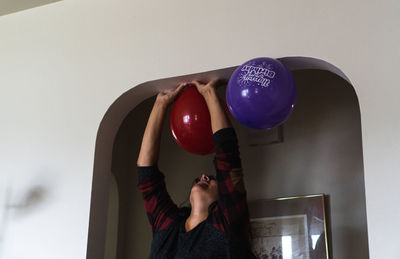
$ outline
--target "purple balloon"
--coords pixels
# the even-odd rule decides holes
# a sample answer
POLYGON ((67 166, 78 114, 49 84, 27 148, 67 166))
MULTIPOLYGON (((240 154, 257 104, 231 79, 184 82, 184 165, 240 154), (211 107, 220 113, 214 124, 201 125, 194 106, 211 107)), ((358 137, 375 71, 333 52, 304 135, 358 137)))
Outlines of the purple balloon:
POLYGON ((295 82, 291 73, 280 61, 270 58, 262 57, 247 61, 236 69, 233 73, 229 81, 226 92, 226 98, 228 107, 233 116, 241 123, 248 127, 258 129, 269 129, 277 126, 281 124, 288 118, 294 107, 296 99, 297 93, 295 82))

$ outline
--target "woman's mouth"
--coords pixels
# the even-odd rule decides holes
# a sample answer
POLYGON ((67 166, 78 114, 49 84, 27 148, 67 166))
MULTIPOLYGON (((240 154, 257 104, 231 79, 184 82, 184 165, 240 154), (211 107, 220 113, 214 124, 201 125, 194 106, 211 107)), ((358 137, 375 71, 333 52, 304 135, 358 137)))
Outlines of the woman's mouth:
POLYGON ((199 185, 204 188, 208 188, 209 184, 207 181, 202 180, 198 182, 197 185, 199 185))

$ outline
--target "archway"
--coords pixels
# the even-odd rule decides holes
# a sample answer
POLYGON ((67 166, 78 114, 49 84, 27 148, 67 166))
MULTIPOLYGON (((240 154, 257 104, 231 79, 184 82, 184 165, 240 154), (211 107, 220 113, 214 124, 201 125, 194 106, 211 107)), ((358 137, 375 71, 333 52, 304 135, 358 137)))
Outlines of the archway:
MULTIPOLYGON (((322 192, 331 195, 332 241, 331 247, 333 254, 342 258, 368 258, 368 252, 364 186, 359 105, 356 94, 347 77, 339 69, 324 61, 311 58, 296 57, 280 59, 294 74, 299 90, 299 95, 296 109, 284 126, 285 144, 249 146, 249 142, 257 142, 251 130, 235 123, 240 139, 247 139, 241 145, 242 159, 247 172, 246 179, 247 188, 253 190, 248 195, 248 199, 278 197, 322 192), (268 157, 276 163, 263 163, 264 157, 268 157), (358 241, 349 248, 348 238, 358 241), (247 166, 245 161, 251 161, 247 166)), ((120 196, 120 204, 117 258, 134 258, 143 256, 148 250, 150 237, 145 229, 139 231, 140 226, 147 227, 144 210, 135 188, 135 167, 138 145, 154 95, 161 89, 176 86, 178 82, 196 79, 207 80, 213 77, 228 78, 236 67, 184 76, 153 81, 139 85, 122 95, 108 110, 99 128, 96 146, 87 259, 104 258, 104 253, 107 217, 107 203, 111 173, 116 175, 120 196), (135 238, 135 231, 140 235, 140 239, 135 238)), ((178 182, 189 183, 193 175, 179 171, 179 162, 172 159, 182 157, 194 167, 203 170, 213 170, 207 164, 208 157, 194 158, 175 147, 169 135, 165 133, 162 148, 174 149, 175 155, 160 159, 160 164, 169 172, 175 172, 167 177, 167 184, 171 193, 178 203, 187 196, 187 186, 181 187, 178 182)))

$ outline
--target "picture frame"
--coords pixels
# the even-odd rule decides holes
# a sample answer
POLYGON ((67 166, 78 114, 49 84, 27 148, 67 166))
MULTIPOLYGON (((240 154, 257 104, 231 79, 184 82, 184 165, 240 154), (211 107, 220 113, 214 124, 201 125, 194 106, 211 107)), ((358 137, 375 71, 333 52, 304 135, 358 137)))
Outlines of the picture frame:
POLYGON ((329 259, 327 222, 326 211, 326 202, 327 196, 323 194, 279 198, 249 201, 251 244, 251 248, 254 255, 260 259, 329 259))

